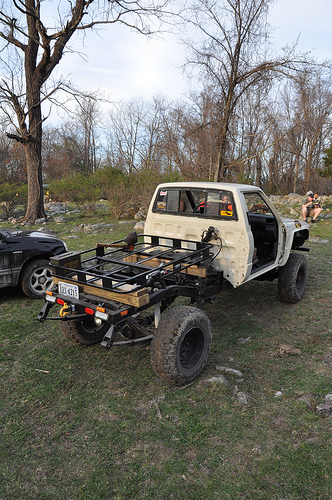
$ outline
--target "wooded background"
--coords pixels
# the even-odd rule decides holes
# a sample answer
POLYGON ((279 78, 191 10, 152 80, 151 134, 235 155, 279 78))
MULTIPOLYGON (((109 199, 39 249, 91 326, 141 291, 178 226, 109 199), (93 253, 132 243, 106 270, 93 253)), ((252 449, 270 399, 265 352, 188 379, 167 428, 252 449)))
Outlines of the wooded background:
POLYGON ((317 61, 309 54, 299 53, 296 43, 277 52, 271 45, 271 29, 269 25, 269 9, 273 0, 193 0, 175 10, 171 3, 142 0, 130 3, 83 1, 59 3, 53 28, 43 16, 45 3, 38 0, 16 0, 10 5, 5 1, 0 4, 1 78, 0 85, 0 183, 28 184, 28 197, 25 221, 32 222, 45 215, 43 204, 45 190, 43 184, 79 174, 86 176, 111 167, 125 176, 143 172, 152 184, 160 175, 187 180, 198 179, 256 184, 269 193, 285 194, 292 192, 303 194, 310 188, 328 195, 332 193, 332 65, 331 61, 317 61), (167 28, 171 22, 176 22, 187 52, 186 70, 199 84, 197 90, 175 102, 161 95, 152 96, 150 100, 137 99, 112 105, 111 111, 104 112, 105 98, 94 89, 85 93, 74 88, 62 77, 57 81, 51 81, 52 72, 65 56, 64 50, 72 37, 103 25, 110 30, 113 23, 121 23, 146 36, 167 28), (52 125, 47 122, 50 105, 68 109, 67 119, 52 125), (68 107, 58 95, 75 99, 76 107, 68 107))

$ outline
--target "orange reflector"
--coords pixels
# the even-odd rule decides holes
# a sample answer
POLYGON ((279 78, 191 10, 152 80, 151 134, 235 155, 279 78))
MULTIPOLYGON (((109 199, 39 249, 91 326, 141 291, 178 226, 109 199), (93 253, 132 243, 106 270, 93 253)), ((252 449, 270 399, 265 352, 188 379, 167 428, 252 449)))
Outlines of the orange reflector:
POLYGON ((96 310, 104 313, 106 310, 105 308, 98 306, 97 305, 96 310))
POLYGON ((53 292, 49 291, 46 291, 46 295, 48 295, 53 296, 53 292))
POLYGON ((65 305, 63 304, 65 303, 63 299, 57 298, 57 303, 61 305, 65 305))
POLYGON ((120 313, 122 317, 123 316, 125 315, 128 314, 128 310, 124 310, 126 311, 123 311, 120 313))
POLYGON ((90 315, 93 315, 94 314, 94 310, 90 308, 85 308, 85 312, 90 315))

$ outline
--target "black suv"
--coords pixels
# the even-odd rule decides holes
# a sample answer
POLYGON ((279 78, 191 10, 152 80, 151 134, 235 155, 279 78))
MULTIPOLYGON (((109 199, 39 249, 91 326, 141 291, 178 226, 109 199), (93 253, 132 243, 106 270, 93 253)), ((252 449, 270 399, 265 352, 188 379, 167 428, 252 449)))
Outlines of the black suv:
POLYGON ((0 288, 19 285, 27 296, 34 298, 42 298, 44 292, 52 287, 52 279, 51 268, 49 262, 50 257, 67 251, 67 245, 55 236, 32 230, 6 229, 0 228, 0 288))

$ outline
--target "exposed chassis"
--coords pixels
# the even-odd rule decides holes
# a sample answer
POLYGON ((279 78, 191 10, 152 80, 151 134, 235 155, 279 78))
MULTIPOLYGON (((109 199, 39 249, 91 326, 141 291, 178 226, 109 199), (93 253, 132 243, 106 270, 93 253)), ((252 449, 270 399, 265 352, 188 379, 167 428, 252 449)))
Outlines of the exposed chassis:
MULTIPOLYGON (((212 255, 210 251, 212 244, 148 235, 144 235, 144 239, 131 247, 107 249, 107 245, 98 245, 94 248, 81 252, 68 252, 52 259, 53 279, 56 284, 65 283, 79 288, 79 298, 69 297, 58 292, 46 294, 46 301, 37 318, 41 323, 47 319, 54 320, 78 322, 93 318, 97 322, 103 322, 109 326, 101 341, 103 347, 109 348, 113 345, 124 344, 130 345, 150 343, 153 336, 147 328, 138 324, 136 319, 140 313, 152 307, 154 324, 157 329, 161 313, 179 296, 191 298, 191 303, 196 303, 200 307, 214 298, 223 289, 228 288, 229 284, 223 277, 223 273, 217 272, 211 266, 212 255), (115 342, 116 333, 125 325, 134 324, 141 334, 136 338, 115 342), (55 304, 62 306, 63 314, 55 317, 47 316, 55 304)), ((118 245, 119 241, 110 245, 118 245)))

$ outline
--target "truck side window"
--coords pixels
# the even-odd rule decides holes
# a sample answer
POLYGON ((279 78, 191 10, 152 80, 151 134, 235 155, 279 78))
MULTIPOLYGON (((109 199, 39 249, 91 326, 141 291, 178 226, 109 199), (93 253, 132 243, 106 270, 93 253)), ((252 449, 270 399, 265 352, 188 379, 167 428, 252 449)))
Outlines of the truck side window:
POLYGON ((161 189, 158 194, 156 200, 155 204, 155 208, 157 211, 174 212, 178 212, 179 204, 179 191, 175 190, 169 190, 161 189))
POLYGON ((273 215, 270 209, 266 204, 264 200, 260 195, 259 193, 244 193, 244 197, 246 201, 248 212, 252 214, 263 215, 273 215))
POLYGON ((234 203, 233 198, 231 193, 225 190, 217 192, 209 192, 207 198, 206 215, 211 216, 221 216, 225 218, 235 218, 234 203))
POLYGON ((210 217, 225 219, 237 219, 232 192, 224 190, 216 190, 212 191, 191 189, 161 188, 156 197, 154 204, 154 211, 172 213, 177 213, 180 215, 210 217))

